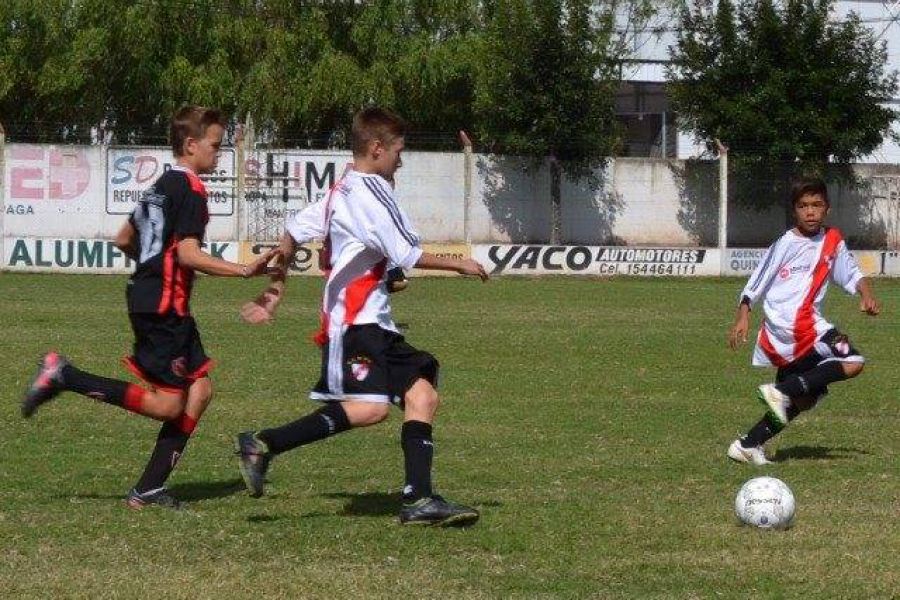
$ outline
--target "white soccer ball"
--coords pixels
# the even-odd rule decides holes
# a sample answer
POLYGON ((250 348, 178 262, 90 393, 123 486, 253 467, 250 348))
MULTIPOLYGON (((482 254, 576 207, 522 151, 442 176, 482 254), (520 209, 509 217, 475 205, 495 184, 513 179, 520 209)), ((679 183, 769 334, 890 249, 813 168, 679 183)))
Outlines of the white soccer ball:
POLYGON ((782 529, 790 526, 795 513, 795 501, 793 493, 784 482, 774 477, 763 476, 751 479, 744 483, 738 492, 735 501, 735 513, 742 523, 765 529, 782 529))

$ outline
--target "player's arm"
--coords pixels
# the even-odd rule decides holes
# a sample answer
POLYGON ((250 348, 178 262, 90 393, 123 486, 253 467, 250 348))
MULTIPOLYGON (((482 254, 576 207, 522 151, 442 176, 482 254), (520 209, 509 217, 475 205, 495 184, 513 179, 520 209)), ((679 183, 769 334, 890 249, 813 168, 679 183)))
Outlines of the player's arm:
POLYGON ((137 243, 137 232, 129 218, 122 226, 115 237, 114 245, 128 257, 133 260, 137 260, 138 256, 137 243))
POLYGON ((869 278, 865 277, 856 260, 847 247, 846 243, 842 240, 838 246, 831 276, 836 283, 843 287, 845 291, 851 294, 859 293, 860 299, 860 311, 875 317, 880 311, 880 305, 874 295, 869 278))
POLYGON ((214 276, 237 277, 251 277, 269 273, 278 267, 269 267, 269 262, 279 254, 279 248, 273 248, 249 264, 235 263, 215 257, 203 251, 198 238, 193 236, 189 236, 181 239, 178 243, 177 249, 179 265, 214 276))
POLYGON ((252 324, 262 324, 270 322, 274 316, 276 309, 283 299, 285 291, 285 283, 288 270, 299 245, 289 233, 285 233, 282 238, 279 247, 274 269, 270 274, 270 281, 267 287, 253 300, 244 304, 241 309, 240 316, 246 322, 252 324))
POLYGON ((880 305, 878 301, 875 297, 868 277, 862 277, 857 284, 857 291, 860 296, 860 311, 872 316, 877 316, 880 312, 880 305))
POLYGON ((732 349, 736 350, 741 344, 746 343, 749 329, 749 316, 751 309, 749 297, 744 296, 737 307, 734 322, 729 332, 728 339, 729 345, 732 349))
POLYGON ((482 281, 486 281, 490 278, 482 265, 473 259, 458 259, 450 257, 443 257, 427 252, 423 252, 415 264, 415 268, 425 269, 451 271, 466 275, 478 276, 482 281))

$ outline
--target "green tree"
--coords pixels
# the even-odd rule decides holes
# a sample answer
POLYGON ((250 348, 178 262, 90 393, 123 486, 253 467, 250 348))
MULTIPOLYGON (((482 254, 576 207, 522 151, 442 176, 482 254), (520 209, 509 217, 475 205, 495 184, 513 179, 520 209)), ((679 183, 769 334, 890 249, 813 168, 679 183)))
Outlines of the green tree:
POLYGON ((486 25, 476 71, 476 84, 474 98, 475 130, 482 143, 495 152, 526 156, 542 161, 549 158, 551 173, 551 243, 558 243, 560 236, 560 183, 562 171, 577 178, 588 175, 614 153, 618 140, 614 109, 614 93, 619 83, 617 66, 620 52, 615 26, 619 3, 601 4, 588 0, 496 0, 485 4, 486 25))
POLYGON ((762 207, 786 197, 785 188, 790 178, 799 174, 819 174, 831 178, 849 176, 849 163, 872 152, 883 142, 899 113, 883 104, 896 93, 897 74, 886 72, 886 49, 854 14, 842 22, 829 18, 835 0, 786 0, 778 5, 772 0, 695 0, 681 8, 678 40, 671 53, 673 65, 669 72, 671 99, 681 122, 712 149, 716 138, 726 143, 739 180, 737 197, 746 203, 762 207))

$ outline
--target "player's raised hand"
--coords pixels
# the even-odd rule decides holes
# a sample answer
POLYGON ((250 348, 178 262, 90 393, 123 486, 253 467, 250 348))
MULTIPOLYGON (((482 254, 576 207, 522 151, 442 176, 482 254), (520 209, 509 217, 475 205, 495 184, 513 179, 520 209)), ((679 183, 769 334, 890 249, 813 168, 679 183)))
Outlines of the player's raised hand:
POLYGON ((480 278, 483 282, 488 280, 489 276, 482 265, 471 258, 462 260, 458 271, 460 274, 476 276, 480 278))

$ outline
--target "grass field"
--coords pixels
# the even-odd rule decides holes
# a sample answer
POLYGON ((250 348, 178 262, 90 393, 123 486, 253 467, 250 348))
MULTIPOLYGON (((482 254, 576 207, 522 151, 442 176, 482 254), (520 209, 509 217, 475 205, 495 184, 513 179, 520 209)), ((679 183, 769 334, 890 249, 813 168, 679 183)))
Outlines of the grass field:
POLYGON ((241 430, 279 424, 311 409, 305 393, 318 372, 318 353, 308 338, 316 324, 318 280, 291 279, 289 297, 274 327, 249 328, 235 317, 240 303, 255 293, 261 282, 203 279, 193 301, 208 353, 217 359, 215 399, 170 484, 175 494, 191 503, 190 512, 127 511, 122 500, 142 468, 155 437, 156 423, 68 393, 26 422, 19 417, 19 398, 41 351, 56 347, 85 369, 122 377, 118 362, 131 340, 123 305, 124 277, 2 274, 0 278, 2 373, 0 425, 0 597, 309 598, 888 598, 900 595, 900 480, 897 344, 900 281, 875 282, 885 312, 876 320, 857 314, 855 301, 832 287, 827 311, 871 361, 861 378, 835 386, 824 405, 793 423, 768 449, 778 462, 763 470, 731 463, 723 456, 728 444, 762 414, 752 392, 771 374, 749 367, 749 347, 735 354, 724 347, 740 280, 676 280, 500 279, 484 285, 468 280, 423 278, 395 298, 395 317, 408 325, 408 339, 441 359, 443 403, 436 428, 436 487, 448 497, 476 505, 484 513, 478 525, 466 530, 403 529, 395 521, 402 475, 398 413, 381 426, 354 432, 287 454, 273 463, 268 496, 254 500, 244 492, 231 451, 231 436, 241 430), (743 481, 758 473, 781 477, 792 487, 798 503, 796 525, 784 533, 739 528, 733 516, 733 497, 743 481))

